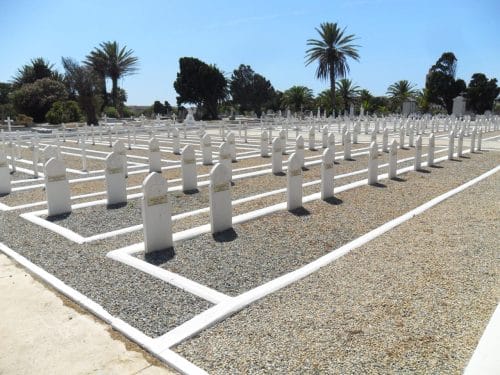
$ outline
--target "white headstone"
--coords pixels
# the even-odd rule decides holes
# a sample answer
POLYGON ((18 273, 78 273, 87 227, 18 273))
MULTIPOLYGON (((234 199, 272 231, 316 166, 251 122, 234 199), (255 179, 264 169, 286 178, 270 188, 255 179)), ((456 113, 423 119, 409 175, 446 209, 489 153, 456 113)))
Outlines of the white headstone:
POLYGON ((223 165, 227 168, 230 178, 232 178, 232 164, 229 144, 226 141, 219 146, 219 163, 223 165))
POLYGON ((434 133, 431 133, 429 137, 428 156, 428 160, 427 165, 430 167, 434 165, 434 161, 435 141, 435 137, 434 133))
POLYGON ((399 148, 402 149, 404 148, 405 136, 405 130, 403 126, 401 126, 399 130, 399 148))
POLYGON ((482 145, 482 135, 483 133, 482 128, 480 128, 477 136, 477 151, 481 151, 482 145))
POLYGON ((180 154, 180 148, 179 129, 176 127, 175 126, 172 132, 173 151, 174 154, 180 154))
POLYGON ((281 130, 279 133, 279 137, 281 145, 281 150, 283 156, 284 154, 285 156, 286 152, 287 139, 285 130, 281 130))
POLYGON ((267 157, 269 153, 269 148, 268 143, 269 143, 267 131, 263 131, 261 134, 261 139, 260 137, 261 143, 261 157, 267 157))
POLYGON ((301 135, 296 138, 296 142, 295 153, 297 156, 296 156, 300 163, 301 167, 305 166, 304 165, 304 153, 305 155, 304 146, 304 139, 302 135, 301 135))
POLYGON ((388 142, 388 128, 387 127, 383 129, 382 144, 383 152, 387 152, 389 151, 388 142))
POLYGON ((413 126, 409 126, 409 130, 408 128, 409 134, 409 147, 413 147, 415 146, 414 141, 414 128, 413 126))
POLYGON ((458 136, 457 145, 457 157, 462 157, 463 155, 463 143, 465 131, 465 129, 463 129, 459 132, 458 136))
POLYGON ((309 128, 309 135, 308 139, 309 147, 308 145, 309 150, 315 150, 315 130, 313 126, 309 128))
POLYGON ((113 143, 113 151, 119 155, 121 159, 124 175, 126 177, 128 176, 127 165, 127 161, 126 148, 122 140, 118 140, 113 143))
POLYGON ((293 210, 302 207, 302 170, 299 158, 294 152, 290 157, 288 161, 287 182, 287 210, 293 210))
POLYGON ((151 138, 149 141, 148 147, 149 159, 149 171, 152 172, 156 172, 161 173, 161 159, 160 148, 158 140, 155 138, 151 138))
POLYGON ((396 178, 397 174, 397 147, 398 149, 397 140, 393 139, 390 146, 389 153, 389 170, 388 175, 389 179, 393 179, 396 178))
POLYGON ((150 173, 143 182, 143 188, 142 211, 145 253, 149 253, 164 250, 173 247, 171 211, 167 193, 168 193, 167 181, 159 173, 150 173))
POLYGON ((127 200, 126 183, 123 165, 122 156, 115 151, 106 156, 106 166, 105 173, 107 196, 107 204, 110 205, 125 203, 127 200))
POLYGON ((0 195, 10 194, 11 190, 11 177, 6 155, 4 151, 5 150, 0 150, 0 195))
POLYGON ((282 171, 282 154, 281 143, 280 138, 274 138, 272 144, 272 173, 274 174, 281 173, 282 171))
POLYGON ((211 232, 214 233, 220 232, 232 228, 232 212, 231 193, 230 189, 231 185, 231 172, 223 164, 216 164, 213 168, 210 173, 209 197, 210 207, 210 216, 211 232))
POLYGON ((47 199, 48 212, 48 216, 52 216, 64 214, 71 212, 70 189, 66 174, 66 169, 64 164, 62 161, 52 157, 45 165, 45 187, 47 199))
POLYGON ((345 134, 344 139, 344 160, 350 160, 351 158, 351 134, 348 130, 345 134))
POLYGON ((422 149, 422 137, 420 134, 417 138, 415 148, 415 149, 414 170, 417 171, 421 169, 422 149))
POLYGON ((321 172, 321 199, 325 200, 334 196, 334 170, 335 152, 330 147, 324 150, 322 157, 321 172))
POLYGON ((449 139, 448 146, 448 160, 452 160, 453 159, 454 149, 454 132, 452 131, 450 131, 448 135, 449 139))
POLYGON ((335 155, 335 135, 333 132, 329 134, 328 138, 328 142, 327 144, 328 148, 330 148, 335 155))
POLYGON ((227 144, 228 142, 231 158, 232 161, 235 162, 237 161, 236 152, 235 139, 235 135, 232 131, 228 133, 227 138, 227 144))
POLYGON ((182 184, 184 192, 188 191, 192 191, 197 189, 197 177, 196 164, 195 151, 193 145, 186 145, 182 150, 181 164, 182 174, 182 184))
POLYGON ((203 161, 202 162, 203 165, 211 165, 212 163, 212 153, 211 136, 207 133, 201 138, 200 145, 200 149, 201 147, 203 161))
POLYGON ((328 148, 328 134, 329 136, 328 129, 329 131, 328 126, 324 126, 322 130, 322 147, 324 148, 328 148))
POLYGON ((475 146, 476 132, 476 128, 474 128, 471 134, 470 147, 470 152, 473 153, 475 152, 475 146))
POLYGON ((378 183, 378 148, 377 143, 373 141, 370 145, 369 149, 368 172, 368 184, 370 185, 374 185, 378 183))

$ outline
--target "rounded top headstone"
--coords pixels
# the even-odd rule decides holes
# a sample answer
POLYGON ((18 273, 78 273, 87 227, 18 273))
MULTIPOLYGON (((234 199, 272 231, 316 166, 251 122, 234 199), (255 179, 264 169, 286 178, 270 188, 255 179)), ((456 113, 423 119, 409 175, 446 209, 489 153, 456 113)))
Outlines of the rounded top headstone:
POLYGON ((125 145, 124 144, 122 140, 116 140, 112 145, 113 151, 116 152, 121 155, 122 154, 126 151, 125 145))
POLYGON ((273 152, 281 152, 281 142, 280 138, 275 137, 272 142, 272 148, 273 152))
POLYGON ((220 144, 219 149, 219 153, 221 156, 225 156, 230 155, 230 147, 228 143, 226 142, 224 142, 220 144))
POLYGON ((296 145, 299 146, 304 146, 304 139, 302 135, 299 135, 296 140, 296 145))
POLYGON ((54 157, 51 157, 47 162, 45 166, 46 176, 51 177, 49 176, 54 176, 63 175, 66 173, 66 169, 64 163, 60 160, 54 157))
POLYGON ((183 162, 190 162, 195 161, 195 151, 193 146, 191 145, 187 145, 185 146, 184 146, 181 152, 183 162))
POLYGON ((110 153, 106 158, 105 163, 106 161, 106 167, 108 171, 111 171, 118 168, 122 168, 123 166, 122 160, 120 155, 115 151, 115 152, 110 153))
POLYGON ((210 173, 210 179, 211 185, 215 187, 216 188, 225 184, 230 185, 231 177, 229 169, 224 165, 219 163, 217 163, 212 169, 210 173))
POLYGON ((144 199, 148 200, 152 198, 165 196, 168 190, 168 186, 167 181, 163 178, 161 174, 155 172, 151 172, 146 178, 143 183, 144 199))
POLYGON ((322 156, 323 163, 326 165, 333 165, 333 164, 335 160, 335 154, 333 150, 329 147, 325 149, 322 156))
POLYGON ((295 176, 303 174, 302 173, 301 162, 299 157, 296 153, 292 153, 288 161, 288 172, 291 176, 295 176))
POLYGON ((378 147, 376 142, 374 141, 372 141, 369 148, 369 155, 370 159, 376 159, 378 156, 378 147))
POLYGON ((268 135, 267 131, 263 131, 261 134, 261 139, 266 140, 268 139, 268 135))
POLYGON ((151 138, 149 141, 149 151, 154 152, 159 152, 160 150, 160 146, 159 141, 155 138, 151 138))

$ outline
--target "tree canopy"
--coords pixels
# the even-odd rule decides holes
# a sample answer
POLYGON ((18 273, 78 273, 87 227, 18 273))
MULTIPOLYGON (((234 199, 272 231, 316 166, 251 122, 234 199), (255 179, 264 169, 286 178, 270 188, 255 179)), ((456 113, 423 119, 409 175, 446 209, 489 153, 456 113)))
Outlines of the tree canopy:
POLYGON ((427 75, 425 89, 426 101, 433 104, 442 105, 447 111, 451 115, 454 98, 466 90, 466 83, 461 79, 455 79, 457 60, 455 56, 452 52, 447 52, 442 54, 435 64, 430 69, 427 75))
POLYGON ((241 64, 239 68, 234 70, 231 77, 230 86, 230 91, 234 104, 238 105, 241 111, 254 111, 260 118, 263 107, 267 104, 269 105, 275 94, 275 91, 269 80, 265 79, 262 75, 255 73, 249 65, 245 65, 241 64))
POLYGON ((359 61, 358 45, 352 43, 356 38, 354 34, 345 35, 346 28, 342 29, 335 23, 326 22, 320 24, 320 27, 315 29, 318 33, 321 39, 309 39, 306 44, 310 47, 306 52, 306 66, 317 61, 318 65, 316 72, 317 79, 329 80, 331 93, 332 108, 335 108, 335 104, 336 96, 335 92, 336 86, 336 79, 345 77, 349 71, 348 58, 359 61))
POLYGON ((54 65, 40 56, 31 60, 29 64, 24 65, 18 70, 17 74, 13 77, 12 84, 14 88, 19 88, 25 84, 33 83, 39 79, 48 78, 58 81, 62 81, 62 76, 54 69, 54 65))
POLYGON ((497 85, 497 78, 488 79, 485 74, 479 73, 473 74, 468 86, 466 94, 469 109, 479 114, 483 114, 487 110, 493 110, 493 103, 500 93, 500 89, 497 85))
POLYGON ((415 89, 415 85, 410 82, 406 80, 400 80, 390 85, 387 90, 387 93, 393 104, 393 109, 397 110, 401 110, 401 105, 406 101, 410 99, 414 99, 418 91, 415 89))
POLYGON ((304 86, 293 86, 287 90, 283 94, 282 103, 287 106, 293 111, 297 112, 301 112, 305 109, 309 109, 313 102, 313 95, 312 90, 304 86))
POLYGON ((120 47, 116 41, 101 42, 99 47, 94 48, 86 58, 85 64, 92 67, 100 76, 102 81, 101 85, 104 90, 104 95, 106 95, 105 78, 108 77, 112 80, 112 86, 111 97, 113 106, 118 109, 120 108, 119 95, 118 80, 126 76, 136 73, 138 69, 138 59, 134 54, 134 50, 127 50, 126 46, 120 47))
POLYGON ((67 93, 64 84, 58 81, 53 80, 50 78, 43 78, 31 83, 23 84, 22 87, 12 93, 14 105, 19 113, 22 113, 28 115, 33 118, 35 122, 44 122, 46 114, 54 103, 58 101, 63 101, 67 99, 67 93))
POLYGON ((214 65, 210 65, 196 58, 190 57, 184 57, 179 59, 180 70, 177 74, 177 78, 174 83, 174 88, 178 94, 177 99, 177 104, 189 103, 194 104, 202 111, 202 119, 213 120, 218 118, 218 104, 227 97, 227 82, 221 71, 214 65))

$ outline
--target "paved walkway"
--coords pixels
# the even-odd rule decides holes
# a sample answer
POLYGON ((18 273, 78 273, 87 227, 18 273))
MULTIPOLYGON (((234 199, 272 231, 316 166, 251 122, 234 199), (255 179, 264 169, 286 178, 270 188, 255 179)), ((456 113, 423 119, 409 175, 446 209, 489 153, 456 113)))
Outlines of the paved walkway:
POLYGON ((149 375, 174 374, 168 370, 134 344, 114 332, 105 324, 86 313, 63 297, 49 289, 19 267, 5 255, 0 254, 0 375, 17 374, 66 374, 132 374, 149 375))

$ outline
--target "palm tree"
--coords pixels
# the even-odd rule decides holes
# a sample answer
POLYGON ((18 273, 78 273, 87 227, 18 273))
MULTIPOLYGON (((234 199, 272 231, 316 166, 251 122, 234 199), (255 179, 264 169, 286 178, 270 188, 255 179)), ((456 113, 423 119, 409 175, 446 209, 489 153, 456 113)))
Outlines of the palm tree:
POLYGON ((342 99, 344 107, 344 111, 348 110, 347 109, 349 104, 353 102, 358 95, 360 89, 359 86, 353 84, 353 82, 349 79, 343 79, 339 80, 336 84, 337 90, 338 88, 339 95, 342 99))
POLYGON ((349 71, 349 67, 347 63, 347 58, 351 58, 357 61, 359 60, 359 55, 357 49, 357 45, 351 43, 356 39, 354 35, 344 35, 346 29, 340 29, 336 23, 325 22, 320 24, 320 28, 315 28, 321 38, 319 39, 309 39, 306 44, 311 47, 306 52, 306 66, 318 60, 318 67, 316 71, 316 75, 318 79, 330 80, 330 84, 332 103, 332 108, 335 108, 335 85, 336 79, 345 77, 349 71))
POLYGON ((302 111, 304 107, 308 106, 312 103, 313 97, 312 90, 304 86, 293 86, 285 91, 284 90, 282 101, 285 106, 290 106, 295 112, 302 111))
POLYGON ((387 92, 393 103, 395 107, 401 106, 404 101, 414 98, 417 94, 417 90, 415 89, 415 85, 406 80, 401 80, 394 83, 388 87, 387 92))
POLYGON ((54 69, 54 65, 40 56, 31 60, 29 64, 24 65, 22 68, 18 69, 16 76, 14 76, 12 81, 13 87, 18 88, 25 84, 29 83, 33 83, 38 80, 44 78, 49 78, 58 81, 62 81, 63 77, 54 69))
POLYGON ((112 88, 111 95, 114 108, 118 107, 118 98, 119 94, 117 80, 128 75, 134 74, 137 70, 138 58, 133 56, 134 50, 127 50, 125 45, 121 50, 116 41, 112 42, 108 41, 100 44, 100 48, 96 47, 87 57, 86 64, 92 66, 100 75, 104 71, 106 76, 110 78, 112 82, 112 88))

